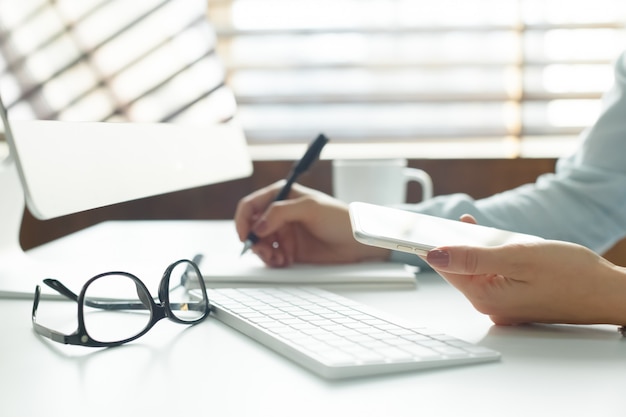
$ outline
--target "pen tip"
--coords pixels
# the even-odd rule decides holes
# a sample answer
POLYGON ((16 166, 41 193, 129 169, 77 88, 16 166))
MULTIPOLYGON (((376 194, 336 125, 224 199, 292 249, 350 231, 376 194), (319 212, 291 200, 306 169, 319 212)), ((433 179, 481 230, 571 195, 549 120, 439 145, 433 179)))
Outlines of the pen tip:
POLYGON ((244 246, 240 254, 240 256, 244 255, 250 248, 252 245, 253 244, 251 240, 249 240, 249 239, 245 241, 244 246))

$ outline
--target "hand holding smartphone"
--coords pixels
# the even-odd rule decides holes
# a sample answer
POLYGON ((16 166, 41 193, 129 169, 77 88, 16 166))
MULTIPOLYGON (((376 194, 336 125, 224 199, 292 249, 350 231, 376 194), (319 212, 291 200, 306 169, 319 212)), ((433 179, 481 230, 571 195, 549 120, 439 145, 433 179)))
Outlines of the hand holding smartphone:
POLYGON ((358 202, 349 204, 349 210, 353 234, 356 240, 365 244, 425 256, 430 250, 440 246, 462 245, 479 246, 497 246, 506 244, 539 241, 544 240, 537 236, 513 232, 485 226, 478 225, 382 206, 358 202))

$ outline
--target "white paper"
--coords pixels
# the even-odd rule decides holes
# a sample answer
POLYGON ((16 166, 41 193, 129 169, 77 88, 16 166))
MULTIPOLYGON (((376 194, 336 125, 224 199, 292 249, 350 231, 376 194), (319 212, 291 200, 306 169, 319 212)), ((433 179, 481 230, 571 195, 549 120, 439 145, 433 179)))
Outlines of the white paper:
POLYGON ((416 268, 397 263, 385 262, 370 262, 330 265, 318 265, 298 264, 285 268, 269 268, 255 255, 251 253, 241 256, 212 258, 205 255, 199 265, 200 270, 208 286, 218 286, 244 284, 270 284, 279 285, 292 284, 303 285, 330 284, 334 285, 357 284, 393 285, 415 286, 416 280, 416 268))

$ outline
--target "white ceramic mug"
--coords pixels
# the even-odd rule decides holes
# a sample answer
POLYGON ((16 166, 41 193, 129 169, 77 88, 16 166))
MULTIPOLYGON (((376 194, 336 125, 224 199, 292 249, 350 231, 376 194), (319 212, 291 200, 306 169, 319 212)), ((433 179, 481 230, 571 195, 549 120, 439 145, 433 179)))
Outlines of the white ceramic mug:
POLYGON ((390 206, 407 203, 407 186, 409 182, 414 181, 420 184, 422 191, 422 200, 426 200, 432 197, 433 191, 432 179, 425 171, 413 168, 407 168, 407 159, 397 158, 395 159, 358 159, 354 160, 342 159, 333 160, 333 192, 335 197, 345 202, 358 201, 390 206))

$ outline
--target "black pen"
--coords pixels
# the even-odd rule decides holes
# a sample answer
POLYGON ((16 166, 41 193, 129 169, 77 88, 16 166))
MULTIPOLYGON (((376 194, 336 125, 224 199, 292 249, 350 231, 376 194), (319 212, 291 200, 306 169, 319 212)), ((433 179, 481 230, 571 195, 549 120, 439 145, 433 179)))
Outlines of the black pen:
MULTIPOLYGON (((319 156, 328 139, 325 135, 320 134, 311 144, 303 156, 293 167, 287 179, 285 184, 273 201, 280 201, 286 199, 290 191, 293 184, 301 174, 308 170, 311 165, 319 156)), ((252 232, 250 232, 247 237, 241 255, 242 255, 253 245, 258 242, 259 238, 252 232)))

